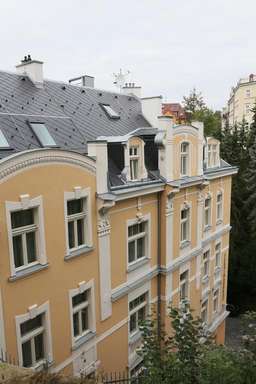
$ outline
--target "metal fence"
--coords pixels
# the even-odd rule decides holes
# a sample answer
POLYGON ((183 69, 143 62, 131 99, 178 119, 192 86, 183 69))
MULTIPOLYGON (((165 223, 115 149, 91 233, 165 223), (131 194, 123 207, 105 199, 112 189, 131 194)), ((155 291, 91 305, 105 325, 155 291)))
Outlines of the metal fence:
POLYGON ((131 377, 129 373, 123 372, 114 372, 102 376, 102 383, 107 384, 143 384, 143 376, 141 375, 135 377, 131 377))

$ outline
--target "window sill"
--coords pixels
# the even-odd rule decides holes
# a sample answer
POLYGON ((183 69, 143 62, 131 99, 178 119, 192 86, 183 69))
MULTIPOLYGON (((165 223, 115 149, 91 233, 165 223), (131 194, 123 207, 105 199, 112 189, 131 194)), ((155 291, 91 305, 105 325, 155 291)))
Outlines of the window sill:
POLYGON ((133 263, 129 265, 128 266, 127 271, 128 273, 135 270, 140 267, 148 263, 149 262, 149 258, 148 257, 144 257, 140 259, 133 263))
POLYGON ((33 367, 30 368, 37 372, 40 371, 44 370, 47 366, 47 369, 53 366, 55 362, 53 361, 55 360, 48 361, 45 359, 41 361, 38 364, 33 367))
POLYGON ((188 240, 186 240, 180 243, 180 249, 183 249, 191 245, 191 242, 188 240))
POLYGON ((139 341, 142 337, 141 333, 140 331, 136 331, 135 333, 129 336, 129 344, 133 344, 139 341))
POLYGON ((17 271, 15 275, 10 276, 8 280, 11 282, 24 278, 37 272, 47 269, 49 266, 48 262, 47 264, 37 264, 30 267, 24 268, 23 270, 17 271))
POLYGON ((77 349, 88 341, 95 337, 96 333, 97 332, 90 331, 88 332, 84 335, 80 337, 80 338, 76 340, 72 346, 72 351, 78 350, 77 349))
POLYGON ((86 245, 84 246, 70 251, 70 253, 64 257, 64 260, 67 261, 76 257, 90 252, 94 250, 94 247, 92 246, 86 246, 86 245))

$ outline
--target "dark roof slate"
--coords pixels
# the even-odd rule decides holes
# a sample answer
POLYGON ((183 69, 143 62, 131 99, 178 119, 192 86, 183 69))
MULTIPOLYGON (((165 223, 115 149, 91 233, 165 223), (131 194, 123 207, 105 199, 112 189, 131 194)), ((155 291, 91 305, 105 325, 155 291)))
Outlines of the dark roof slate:
POLYGON ((90 88, 80 87, 60 82, 45 80, 43 89, 36 88, 28 78, 21 75, 0 71, 0 126, 12 149, 0 149, 0 159, 16 152, 42 147, 29 126, 28 122, 44 122, 57 145, 62 149, 74 150, 83 153, 87 153, 86 142, 101 136, 125 135, 138 128, 151 127, 142 114, 140 101, 136 97, 90 88), (120 115, 120 119, 110 119, 99 104, 109 104, 120 115))

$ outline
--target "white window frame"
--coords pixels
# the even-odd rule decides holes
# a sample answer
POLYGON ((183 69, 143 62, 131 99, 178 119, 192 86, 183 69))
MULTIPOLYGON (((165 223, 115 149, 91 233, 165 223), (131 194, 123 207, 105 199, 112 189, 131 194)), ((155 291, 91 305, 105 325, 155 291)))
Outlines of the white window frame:
POLYGON ((138 181, 140 178, 141 157, 141 153, 140 155, 141 150, 139 145, 132 145, 132 143, 129 147, 129 157, 130 175, 130 180, 133 181, 138 181), (134 167, 134 163, 137 162, 137 177, 134 177, 134 172, 135 174, 134 167), (134 152, 135 148, 137 153, 136 154, 134 153, 131 154, 130 152, 134 152))
POLYGON ((217 224, 222 222, 223 220, 223 206, 224 208, 223 199, 224 195, 222 190, 220 190, 217 192, 216 199, 216 222, 217 224), (218 201, 218 197, 221 196, 221 201, 218 201), (219 217, 219 209, 221 213, 219 217))
POLYGON ((209 319, 209 299, 208 297, 206 298, 202 301, 201 308, 201 317, 202 323, 205 327, 208 323, 209 319), (206 321, 203 321, 203 317, 202 314, 205 309, 206 311, 206 321))
POLYGON ((91 197, 90 188, 86 188, 82 189, 80 186, 74 187, 74 192, 64 192, 64 211, 65 221, 66 243, 66 256, 70 256, 73 253, 86 248, 90 248, 93 246, 92 233, 92 226, 91 201, 91 197), (67 205, 68 201, 74 200, 78 200, 81 199, 85 199, 86 203, 86 214, 84 230, 85 232, 85 244, 73 248, 69 248, 69 243, 68 226, 69 218, 67 210, 67 205))
POLYGON ((15 317, 16 325, 17 347, 18 351, 19 365, 23 367, 22 343, 25 337, 21 335, 20 326, 21 324, 38 316, 39 315, 44 315, 44 335, 45 333, 44 342, 45 352, 46 358, 41 361, 32 367, 32 369, 36 369, 40 367, 45 363, 51 364, 53 361, 53 356, 51 328, 50 313, 50 305, 48 301, 41 305, 42 306, 37 306, 37 304, 30 306, 25 314, 19 315, 15 317))
POLYGON ((220 310, 220 290, 221 289, 217 288, 215 290, 214 288, 213 295, 213 305, 212 303, 213 313, 214 315, 218 314, 220 310), (215 303, 217 302, 216 309, 215 307, 215 303))
POLYGON ((86 283, 85 281, 79 283, 77 288, 69 290, 69 296, 70 318, 71 332, 72 348, 76 347, 80 340, 84 338, 87 335, 96 333, 96 328, 95 305, 95 297, 94 282, 94 278, 86 283), (89 324, 89 329, 84 332, 84 333, 80 335, 75 337, 74 334, 73 329, 73 315, 74 311, 73 309, 72 298, 77 295, 86 291, 89 290, 90 292, 88 301, 89 312, 88 310, 89 324))
POLYGON ((190 300, 190 269, 188 264, 185 264, 184 266, 180 268, 179 275, 179 306, 181 306, 182 305, 184 300, 188 302, 189 304, 190 300), (181 297, 182 287, 184 285, 185 285, 185 289, 187 292, 187 296, 184 298, 181 297), (186 273, 188 278, 181 280, 181 275, 183 274, 186 273))
POLYGON ((221 241, 216 241, 214 251, 214 278, 215 282, 217 282, 221 280, 222 259, 222 245, 221 241), (217 259, 219 259, 219 261, 217 264, 217 259))
MULTIPOLYGON (((151 309, 150 305, 151 301, 151 287, 150 282, 149 282, 136 289, 128 295, 128 335, 131 340, 134 336, 137 341, 137 337, 141 336, 141 331, 138 329, 130 334, 130 315, 135 311, 130 312, 129 307, 130 302, 137 298, 138 297, 144 294, 146 294, 146 316, 150 316, 151 314, 151 309)), ((135 308, 138 310, 139 308, 140 307, 135 308)))
POLYGON ((127 258, 127 268, 131 267, 132 265, 136 266, 136 264, 140 264, 141 261, 146 260, 151 258, 151 214, 149 213, 139 218, 127 220, 126 225, 126 230, 127 258), (141 234, 135 235, 133 237, 129 237, 128 234, 128 228, 133 225, 142 223, 142 222, 146 223, 146 229, 144 237, 145 235, 145 256, 135 260, 136 261, 130 262, 129 261, 129 240, 136 239, 141 237, 141 234))
POLYGON ((43 200, 42 195, 31 199, 29 195, 20 195, 20 202, 12 202, 8 201, 5 203, 6 207, 6 215, 8 236, 9 246, 10 260, 10 264, 11 276, 15 276, 19 272, 27 269, 38 264, 45 265, 47 264, 46 250, 45 239, 44 220, 43 205, 43 200), (13 233, 18 231, 12 230, 11 219, 11 213, 17 211, 26 210, 28 209, 33 209, 37 211, 37 224, 33 225, 33 229, 36 225, 37 234, 36 237, 37 259, 35 262, 27 264, 17 268, 15 267, 13 247, 13 233))
POLYGON ((191 236, 191 232, 190 234, 191 228, 191 205, 187 203, 185 203, 181 206, 180 211, 180 244, 181 246, 186 243, 190 242, 191 236), (187 223, 187 238, 185 239, 181 238, 184 236, 182 236, 183 232, 184 232, 182 228, 184 223, 187 223), (183 210, 187 210, 188 214, 188 216, 186 219, 182 219, 181 216, 181 214, 183 210))
POLYGON ((203 252, 202 259, 202 279, 205 280, 209 278, 210 270, 210 248, 203 252))
POLYGON ((204 216, 203 220, 204 224, 204 229, 210 228, 212 225, 212 197, 209 193, 206 197, 205 195, 204 204, 204 216), (206 210, 208 214, 209 221, 207 224, 205 218, 206 216, 206 210), (209 201, 209 206, 206 207, 206 201, 209 201))
POLYGON ((189 176, 190 174, 190 146, 191 148, 190 142, 186 141, 182 141, 180 144, 180 173, 181 177, 189 176), (184 173, 183 164, 183 158, 187 159, 185 160, 186 168, 185 172, 184 173), (186 151, 182 151, 182 147, 184 144, 187 145, 187 149, 186 151))
POLYGON ((219 166, 219 144, 218 142, 214 142, 210 143, 207 140, 207 167, 209 168, 213 168, 219 166))

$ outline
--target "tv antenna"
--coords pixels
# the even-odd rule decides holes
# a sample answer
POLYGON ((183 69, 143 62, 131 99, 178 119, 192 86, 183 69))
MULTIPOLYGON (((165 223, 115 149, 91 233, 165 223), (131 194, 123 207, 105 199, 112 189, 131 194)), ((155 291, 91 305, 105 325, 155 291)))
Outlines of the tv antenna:
POLYGON ((113 73, 114 79, 115 79, 113 83, 118 89, 119 87, 120 94, 123 87, 126 82, 127 77, 132 73, 129 71, 128 71, 125 73, 122 72, 122 69, 120 69, 118 73, 113 73))

